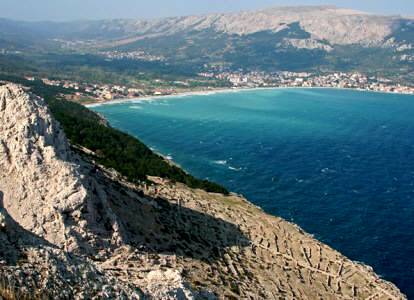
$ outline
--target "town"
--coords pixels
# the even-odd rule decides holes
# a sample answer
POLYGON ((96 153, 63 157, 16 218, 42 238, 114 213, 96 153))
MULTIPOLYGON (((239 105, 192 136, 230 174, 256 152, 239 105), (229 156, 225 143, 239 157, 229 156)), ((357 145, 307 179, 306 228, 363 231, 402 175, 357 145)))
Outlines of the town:
POLYGON ((247 73, 239 72, 222 72, 217 74, 213 73, 199 73, 200 76, 222 79, 227 80, 235 87, 248 87, 252 88, 259 87, 315 87, 338 88, 344 88, 383 92, 389 92, 409 94, 414 94, 414 86, 404 86, 400 84, 396 84, 392 81, 388 79, 374 76, 369 77, 360 73, 338 73, 324 74, 320 75, 306 72, 289 72, 284 72, 267 73, 263 72, 251 72, 247 73))
POLYGON ((166 59, 162 56, 160 56, 152 55, 140 50, 136 50, 138 51, 121 52, 123 51, 107 51, 99 52, 99 55, 105 58, 110 61, 113 60, 120 60, 125 59, 141 61, 147 61, 151 62, 156 61, 163 61, 166 59))
MULTIPOLYGON (((414 94, 414 86, 407 86, 395 83, 389 79, 372 76, 369 77, 360 73, 347 73, 315 74, 304 72, 277 72, 273 73, 255 72, 244 73, 244 72, 205 72, 197 74, 201 78, 214 80, 219 80, 224 83, 223 87, 211 86, 208 85, 196 87, 191 87, 192 78, 170 84, 159 79, 154 80, 158 86, 149 86, 148 88, 111 84, 103 84, 78 82, 66 80, 54 80, 46 78, 39 78, 46 85, 58 86, 69 89, 74 91, 68 99, 83 102, 103 102, 115 99, 134 98, 145 96, 155 96, 170 95, 192 91, 209 91, 226 88, 247 88, 298 87, 309 88, 313 87, 336 88, 352 89, 382 92, 408 94, 414 94)), ((32 77, 26 77, 27 80, 39 80, 38 78, 32 77)))

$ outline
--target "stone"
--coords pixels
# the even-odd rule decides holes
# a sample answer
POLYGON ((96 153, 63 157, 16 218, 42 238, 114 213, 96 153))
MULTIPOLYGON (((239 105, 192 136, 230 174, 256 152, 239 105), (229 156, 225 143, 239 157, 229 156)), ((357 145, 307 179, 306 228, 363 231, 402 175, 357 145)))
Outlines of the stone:
POLYGON ((6 228, 6 220, 4 215, 0 210, 0 230, 5 230, 6 228))

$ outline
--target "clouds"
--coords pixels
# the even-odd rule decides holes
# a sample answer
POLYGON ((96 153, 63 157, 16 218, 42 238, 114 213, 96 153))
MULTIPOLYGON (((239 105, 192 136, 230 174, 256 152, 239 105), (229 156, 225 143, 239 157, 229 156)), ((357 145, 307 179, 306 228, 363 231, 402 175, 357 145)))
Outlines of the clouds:
POLYGON ((249 0, 156 0, 149 1, 145 0, 48 0, 0 0, 0 16, 13 19, 34 20, 58 20, 62 21, 84 19, 129 18, 150 18, 182 15, 201 14, 217 12, 226 12, 260 8, 279 5, 315 5, 328 4, 386 14, 403 14, 414 15, 414 1, 410 0, 396 0, 392 1, 386 0, 349 0, 345 1, 337 0, 257 0, 253 1, 249 0))

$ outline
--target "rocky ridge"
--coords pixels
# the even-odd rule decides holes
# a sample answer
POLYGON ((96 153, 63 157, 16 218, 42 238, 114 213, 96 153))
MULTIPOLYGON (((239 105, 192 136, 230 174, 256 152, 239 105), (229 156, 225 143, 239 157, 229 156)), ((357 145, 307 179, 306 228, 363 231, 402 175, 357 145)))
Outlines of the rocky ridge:
POLYGON ((397 16, 378 16, 358 11, 330 6, 299 6, 295 7, 277 7, 256 11, 245 11, 236 13, 218 14, 213 14, 197 16, 176 17, 152 20, 107 20, 99 22, 84 24, 83 30, 88 27, 99 28, 98 32, 109 32, 120 38, 121 36, 128 37, 124 43, 131 43, 136 39, 149 38, 172 35, 176 33, 196 31, 212 30, 218 33, 225 33, 231 35, 247 35, 265 31, 278 32, 285 29, 292 23, 298 23, 302 29, 311 34, 311 39, 315 41, 323 41, 332 45, 345 45, 360 44, 366 46, 377 46, 382 45, 405 18, 397 16))
POLYGON ((0 86, 0 230, 0 297, 5 297, 5 290, 10 290, 22 297, 48 297, 56 299, 103 299, 317 299, 406 299, 394 285, 379 278, 370 267, 353 262, 305 233, 295 225, 276 217, 269 216, 243 198, 236 195, 226 196, 208 193, 158 178, 150 178, 153 184, 137 186, 126 181, 115 172, 102 168, 71 149, 60 126, 52 117, 43 100, 14 85, 0 86))

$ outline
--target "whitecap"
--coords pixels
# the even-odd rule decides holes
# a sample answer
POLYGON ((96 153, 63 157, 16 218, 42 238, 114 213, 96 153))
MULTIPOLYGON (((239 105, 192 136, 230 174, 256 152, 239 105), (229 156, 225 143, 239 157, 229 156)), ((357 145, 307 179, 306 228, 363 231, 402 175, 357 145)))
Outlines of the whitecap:
POLYGON ((227 161, 226 160, 217 160, 215 161, 212 162, 219 165, 223 165, 227 164, 227 161))
POLYGON ((227 168, 234 171, 241 171, 242 169, 243 168, 238 168, 230 166, 227 168))
POLYGON ((336 173, 336 171, 329 168, 324 168, 320 170, 322 171, 320 172, 325 173, 336 173))
POLYGON ((139 110, 144 109, 140 106, 134 105, 136 106, 130 106, 129 109, 134 109, 139 110))

